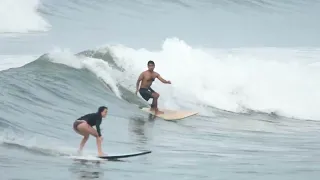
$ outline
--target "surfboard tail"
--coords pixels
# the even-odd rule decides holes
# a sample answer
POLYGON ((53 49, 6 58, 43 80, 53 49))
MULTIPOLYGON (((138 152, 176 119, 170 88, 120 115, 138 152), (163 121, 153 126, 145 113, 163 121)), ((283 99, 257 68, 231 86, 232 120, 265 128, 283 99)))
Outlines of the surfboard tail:
POLYGON ((143 152, 133 153, 127 154, 115 155, 99 156, 97 157, 104 159, 116 159, 125 158, 144 155, 151 153, 153 151, 145 151, 143 152))

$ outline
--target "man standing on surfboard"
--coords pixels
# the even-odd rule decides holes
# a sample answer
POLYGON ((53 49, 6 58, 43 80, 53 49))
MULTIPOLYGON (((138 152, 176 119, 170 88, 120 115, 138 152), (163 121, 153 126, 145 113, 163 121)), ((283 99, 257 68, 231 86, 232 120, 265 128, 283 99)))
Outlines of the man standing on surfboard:
POLYGON ((153 110, 158 111, 158 109, 157 102, 160 95, 152 89, 151 90, 151 86, 156 77, 157 78, 162 82, 166 84, 171 84, 171 82, 164 79, 158 73, 154 71, 155 65, 155 63, 151 60, 147 62, 148 70, 145 71, 140 74, 136 83, 136 95, 139 90, 140 95, 147 101, 151 98, 153 99, 150 110, 153 111, 153 110), (140 88, 139 89, 140 81, 142 81, 140 88))

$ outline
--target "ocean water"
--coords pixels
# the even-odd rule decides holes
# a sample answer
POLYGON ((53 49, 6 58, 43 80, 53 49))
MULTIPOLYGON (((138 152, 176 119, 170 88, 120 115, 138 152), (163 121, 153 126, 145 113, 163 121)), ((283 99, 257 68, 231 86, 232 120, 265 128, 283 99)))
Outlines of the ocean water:
POLYGON ((138 0, 134 1, 80 0, 55 1, 51 0, 0 0, 0 79, 1 86, 0 107, 0 180, 114 179, 218 179, 297 180, 318 179, 320 172, 320 94, 320 41, 318 21, 320 2, 316 0, 300 1, 248 0, 239 2, 230 0, 208 1, 204 0, 194 1, 171 0, 157 1, 138 0), (155 60, 157 72, 164 78, 172 81, 171 86, 156 80, 152 88, 160 93, 159 106, 166 109, 199 111, 198 115, 177 121, 165 121, 159 118, 152 118, 138 107, 147 107, 152 101, 146 102, 140 96, 135 95, 135 84, 139 74, 147 68, 146 64, 149 59, 155 60), (81 138, 72 129, 72 124, 75 119, 87 113, 95 112, 100 105, 109 106, 109 114, 102 122, 103 151, 108 154, 119 154, 151 150, 152 154, 115 161, 103 161, 96 158, 97 152, 94 138, 90 137, 80 158, 76 154, 81 138), (78 162, 75 157, 87 160, 78 162))

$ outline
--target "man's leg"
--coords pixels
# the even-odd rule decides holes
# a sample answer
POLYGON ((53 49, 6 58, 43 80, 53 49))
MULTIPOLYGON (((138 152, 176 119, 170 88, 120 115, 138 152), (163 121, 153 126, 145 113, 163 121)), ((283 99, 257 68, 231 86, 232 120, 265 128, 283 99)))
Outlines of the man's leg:
POLYGON ((159 94, 155 92, 152 93, 152 97, 153 101, 152 99, 151 109, 154 110, 152 109, 157 110, 158 110, 158 105, 157 107, 158 103, 159 94))
POLYGON ((151 105, 151 109, 150 109, 151 111, 155 110, 155 113, 158 114, 163 114, 164 112, 158 110, 158 101, 160 94, 154 91, 153 89, 149 88, 152 97, 151 97, 153 100, 151 105))
POLYGON ((153 89, 149 87, 148 89, 143 88, 142 90, 142 87, 139 91, 141 96, 147 101, 151 98, 153 99, 152 102, 150 110, 152 111, 154 110, 158 111, 157 101, 160 95, 153 90, 153 89))
MULTIPOLYGON (((151 88, 145 89, 147 88, 140 88, 139 92, 143 99, 148 102, 150 98, 153 98, 152 93, 154 92, 151 88)), ((154 101, 153 99, 151 106, 151 109, 154 105, 153 106, 154 102, 154 101)))
POLYGON ((157 102, 160 95, 156 92, 150 87, 148 89, 149 91, 147 92, 151 93, 149 95, 151 96, 149 97, 153 99, 152 102, 151 106, 151 110, 158 110, 158 106, 157 105, 158 103, 157 102))

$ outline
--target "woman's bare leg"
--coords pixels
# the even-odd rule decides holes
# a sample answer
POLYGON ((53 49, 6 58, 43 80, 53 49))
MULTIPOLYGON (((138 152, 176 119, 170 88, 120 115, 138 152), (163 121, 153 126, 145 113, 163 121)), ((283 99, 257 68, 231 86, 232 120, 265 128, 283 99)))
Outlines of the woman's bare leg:
POLYGON ((101 144, 102 142, 100 137, 99 136, 97 131, 93 128, 89 126, 89 133, 94 136, 96 137, 96 141, 98 152, 98 156, 103 156, 104 154, 102 151, 101 144))
POLYGON ((82 140, 81 141, 80 146, 78 152, 81 154, 85 144, 86 144, 87 141, 89 137, 89 134, 88 136, 84 136, 82 140))
POLYGON ((84 147, 89 137, 89 133, 90 134, 88 130, 88 124, 86 123, 82 123, 78 125, 77 128, 77 133, 78 133, 83 136, 83 138, 80 143, 80 146, 78 152, 79 153, 81 154, 84 147))
POLYGON ((80 123, 77 128, 80 134, 84 136, 80 144, 80 146, 79 151, 82 152, 82 150, 89 137, 90 134, 95 137, 96 137, 97 148, 98 150, 98 155, 100 156, 104 155, 103 151, 102 153, 101 142, 102 144, 101 139, 98 135, 97 131, 86 123, 80 123))

